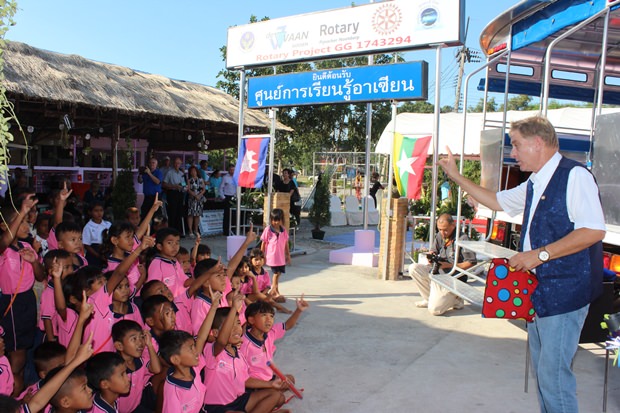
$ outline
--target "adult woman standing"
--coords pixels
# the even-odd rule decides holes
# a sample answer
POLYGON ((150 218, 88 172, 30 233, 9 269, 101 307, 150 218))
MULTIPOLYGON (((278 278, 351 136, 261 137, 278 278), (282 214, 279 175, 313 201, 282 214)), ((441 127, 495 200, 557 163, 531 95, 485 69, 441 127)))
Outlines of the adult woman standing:
POLYGON ((211 174, 210 179, 210 185, 214 192, 214 196, 215 198, 219 198, 219 188, 221 184, 222 179, 220 175, 220 171, 219 169, 215 169, 211 174))
POLYGON ((187 192, 188 196, 187 205, 187 224, 190 238, 194 238, 195 234, 199 234, 198 226, 203 210, 203 203, 205 191, 205 184, 202 178, 198 174, 198 169, 192 165, 188 171, 189 180, 188 181, 188 188, 187 192))
POLYGON ((296 225, 300 225, 300 220, 301 206, 296 204, 301 200, 298 188, 297 187, 292 179, 292 173, 291 169, 285 168, 282 172, 282 180, 278 187, 276 188, 277 192, 288 192, 290 195, 290 214, 295 217, 296 221, 296 225))

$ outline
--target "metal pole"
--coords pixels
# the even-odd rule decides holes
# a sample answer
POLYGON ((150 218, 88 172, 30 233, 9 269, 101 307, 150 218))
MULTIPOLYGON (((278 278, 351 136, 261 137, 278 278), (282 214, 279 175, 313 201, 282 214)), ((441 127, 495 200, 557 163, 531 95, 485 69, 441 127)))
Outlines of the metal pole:
POLYGON ((269 218, 272 208, 272 202, 273 180, 274 164, 273 166, 274 158, 275 143, 276 123, 276 114, 277 109, 273 108, 269 110, 269 115, 271 118, 271 135, 269 153, 269 161, 268 194, 268 203, 267 210, 263 212, 267 214, 263 218, 263 222, 269 223, 269 218))
POLYGON ((387 250, 389 243, 389 231, 390 219, 392 215, 391 204, 392 197, 393 179, 394 170, 393 167, 394 154, 393 154, 396 131, 397 102, 393 101, 392 104, 392 140, 391 151, 389 156, 390 162, 389 161, 388 184, 388 196, 385 208, 385 218, 386 216, 385 225, 381 225, 381 233, 385 238, 384 242, 383 273, 383 281, 387 280, 388 260, 387 250))
MULTIPOLYGON (((245 89, 245 83, 246 73, 244 68, 241 68, 239 88, 239 106, 238 149, 238 153, 239 153, 244 132, 244 111, 245 89)), ((237 198, 236 217, 236 235, 240 235, 241 205, 241 189, 237 184, 236 193, 237 198)))
POLYGON ((431 207, 430 212, 429 244, 432 249, 435 241, 435 211, 437 204, 437 200, 439 147, 439 133, 440 111, 441 72, 441 58, 442 44, 436 46, 436 68, 435 91, 435 99, 433 137, 433 148, 432 181, 431 207))
MULTIPOLYGON (((364 230, 368 230, 368 202, 370 179, 370 153, 371 149, 372 115, 372 104, 367 102, 366 108, 367 112, 366 123, 366 136, 365 159, 364 197, 362 203, 364 213, 363 216, 363 226, 364 230)), ((368 57, 368 65, 371 65, 375 62, 372 55, 368 57)))

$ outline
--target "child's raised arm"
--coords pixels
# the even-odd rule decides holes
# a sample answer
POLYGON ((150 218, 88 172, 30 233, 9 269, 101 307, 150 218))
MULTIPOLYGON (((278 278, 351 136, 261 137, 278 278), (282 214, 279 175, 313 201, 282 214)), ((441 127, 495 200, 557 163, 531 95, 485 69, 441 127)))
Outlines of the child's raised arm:
POLYGON ((19 252, 20 256, 22 260, 31 264, 33 270, 33 274, 36 280, 40 282, 44 281, 46 277, 45 269, 42 264, 39 260, 39 256, 33 249, 27 248, 22 248, 19 252))
POLYGON ((220 271, 224 271, 223 266, 221 263, 221 256, 218 260, 217 264, 212 267, 208 271, 196 278, 189 279, 190 283, 188 287, 188 295, 191 297, 203 286, 206 280, 214 274, 220 271))
POLYGON ((309 307, 309 305, 304 299, 304 294, 302 293, 301 297, 296 300, 296 308, 292 315, 289 317, 285 323, 285 327, 287 331, 295 326, 302 312, 306 311, 309 307))
POLYGON ((92 342, 92 332, 91 335, 85 344, 79 348, 75 356, 70 362, 48 381, 40 389, 30 400, 27 404, 29 411, 36 412, 42 411, 52 398, 58 391, 73 371, 81 365, 91 357, 93 353, 92 342))
POLYGON ((94 306, 90 303, 87 302, 87 297, 85 291, 83 291, 82 299, 82 303, 77 323, 73 334, 68 344, 65 359, 65 364, 69 364, 69 361, 73 359, 82 341, 84 328, 86 322, 92 315, 94 310, 94 306))
POLYGON ((153 345, 153 342, 151 334, 149 330, 145 329, 143 332, 145 343, 149 353, 150 361, 148 367, 149 371, 153 374, 156 375, 160 373, 162 369, 160 360, 156 350, 153 345))
POLYGON ((198 249, 199 244, 200 245, 201 240, 200 233, 196 234, 196 239, 192 251, 190 259, 190 264, 192 268, 196 265, 196 261, 198 249))
POLYGON ((115 289, 125 276, 135 261, 143 251, 154 246, 155 242, 153 238, 149 236, 144 236, 138 248, 131 252, 128 256, 124 258, 114 271, 111 277, 107 282, 106 286, 108 294, 112 295, 115 289))
POLYGON ((222 293, 218 291, 213 291, 209 285, 210 295, 212 299, 212 303, 210 308, 198 332, 196 340, 196 347, 200 354, 202 354, 210 332, 211 331, 216 312, 219 307, 221 298, 222 298, 222 293))
POLYGON ((253 230, 253 224, 250 224, 250 229, 246 236, 244 242, 233 256, 228 263, 227 272, 227 277, 230 279, 234 273, 242 258, 244 256, 249 245, 257 239, 257 234, 253 230))
POLYGON ((214 343, 213 352, 215 356, 222 352, 228 344, 237 315, 242 306, 243 301, 243 297, 240 293, 236 293, 233 298, 230 310, 228 314, 219 331, 216 342, 214 343))
POLYGON ((160 194, 156 193, 154 202, 147 214, 138 227, 135 232, 136 237, 141 241, 144 235, 150 235, 147 232, 153 217, 155 213, 163 204, 163 202, 159 200, 159 195, 160 194))
POLYGON ((63 222, 63 215, 66 202, 72 193, 72 190, 68 190, 66 181, 65 180, 63 189, 59 192, 59 201, 54 211, 53 221, 51 224, 50 229, 55 227, 59 224, 63 222))
POLYGON ((35 194, 28 194, 23 200, 20 210, 15 218, 9 223, 4 222, 8 228, 4 232, 0 238, 0 254, 2 254, 13 242, 16 236, 18 230, 21 224, 26 217, 31 208, 35 206, 38 202, 38 200, 34 199, 35 194))
POLYGON ((54 289, 54 301, 56 310, 64 323, 67 319, 67 311, 66 300, 64 294, 61 276, 62 274, 62 268, 55 257, 52 266, 52 274, 54 289))

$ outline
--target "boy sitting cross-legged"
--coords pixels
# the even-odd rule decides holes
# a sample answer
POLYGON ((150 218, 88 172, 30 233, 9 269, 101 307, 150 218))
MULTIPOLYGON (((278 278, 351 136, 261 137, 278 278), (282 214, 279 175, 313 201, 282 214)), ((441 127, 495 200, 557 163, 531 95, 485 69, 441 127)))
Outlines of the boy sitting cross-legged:
POLYGON ((140 325, 134 321, 128 320, 123 320, 116 323, 112 328, 112 334, 115 347, 117 351, 125 361, 127 373, 130 378, 131 387, 128 394, 120 396, 118 400, 118 409, 119 413, 145 412, 150 409, 144 405, 151 405, 153 401, 146 401, 142 403, 145 388, 151 375, 160 373, 161 367, 159 359, 154 348, 149 331, 143 331, 140 325), (148 349, 148 353, 143 355, 145 347, 148 349))
POLYGON ((163 359, 170 367, 163 387, 163 391, 158 394, 158 412, 172 412, 199 413, 203 404, 204 394, 207 389, 203 381, 201 371, 204 367, 205 361, 202 352, 210 332, 217 307, 221 298, 221 292, 211 292, 214 305, 210 308, 198 332, 196 340, 187 332, 177 330, 164 332, 160 341, 160 354, 163 359))
MULTIPOLYGON (((212 335, 216 337, 216 341, 207 345, 204 351, 206 361, 205 378, 205 383, 207 390, 204 400, 204 410, 210 413, 224 413, 232 411, 242 411, 248 413, 270 413, 275 408, 283 404, 284 398, 280 390, 284 389, 284 383, 279 379, 272 381, 261 380, 250 377, 248 365, 245 359, 238 351, 238 347, 242 340, 243 333, 238 314, 243 298, 241 294, 236 294, 233 299, 232 307, 221 308, 217 309, 213 324, 212 335)), ((290 411, 282 409, 281 413, 287 413, 290 411)))

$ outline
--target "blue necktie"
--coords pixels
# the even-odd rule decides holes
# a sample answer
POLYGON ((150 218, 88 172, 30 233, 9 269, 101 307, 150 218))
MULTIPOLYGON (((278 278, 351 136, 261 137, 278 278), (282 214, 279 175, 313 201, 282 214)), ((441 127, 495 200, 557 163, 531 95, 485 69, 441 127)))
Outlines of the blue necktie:
POLYGON ((527 233, 527 227, 529 219, 533 196, 533 182, 528 179, 527 189, 526 194, 526 199, 523 217, 522 229, 520 239, 519 251, 523 251, 524 240, 527 233))

